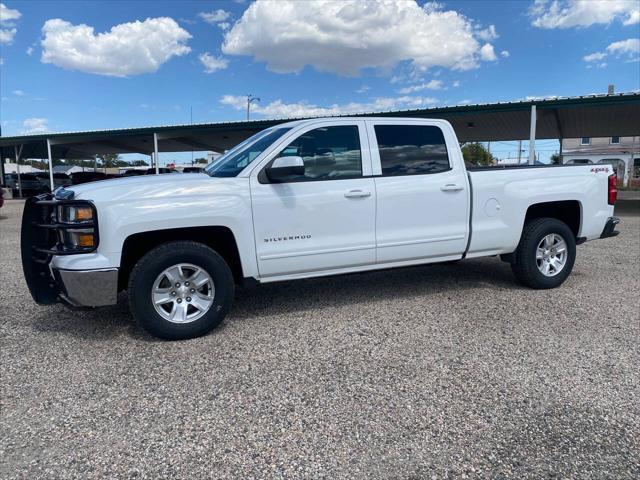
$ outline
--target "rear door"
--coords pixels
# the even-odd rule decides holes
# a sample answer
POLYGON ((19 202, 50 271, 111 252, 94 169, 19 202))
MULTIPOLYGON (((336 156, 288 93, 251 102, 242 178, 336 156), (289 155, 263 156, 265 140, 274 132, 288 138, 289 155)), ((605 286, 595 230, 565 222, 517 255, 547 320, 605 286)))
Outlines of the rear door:
POLYGON ((469 198, 468 183, 456 137, 448 123, 439 121, 382 119, 366 121, 370 143, 376 190, 376 231, 377 261, 381 263, 430 259, 460 259, 467 245, 469 214, 469 198))
POLYGON ((282 140, 282 144, 250 176, 256 249, 259 273, 264 280, 274 276, 292 275, 365 265, 375 263, 375 190, 364 121, 315 122, 302 128, 282 140), (270 183, 263 171, 276 158, 282 156, 301 156, 305 165, 305 174, 282 183, 270 183))

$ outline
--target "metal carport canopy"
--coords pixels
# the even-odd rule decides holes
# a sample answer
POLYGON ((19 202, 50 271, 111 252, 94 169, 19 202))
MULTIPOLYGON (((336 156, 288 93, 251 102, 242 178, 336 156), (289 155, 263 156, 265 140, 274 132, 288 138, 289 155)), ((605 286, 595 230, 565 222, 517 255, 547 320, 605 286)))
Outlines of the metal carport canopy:
MULTIPOLYGON (((535 132, 535 139, 623 136, 640 135, 640 92, 610 95, 604 95, 543 99, 501 103, 469 105, 349 115, 358 117, 377 116, 385 117, 442 118, 451 122, 460 141, 499 141, 529 139, 532 107, 536 107, 537 122, 535 132)), ((47 138, 51 144, 53 158, 91 158, 94 154, 117 153, 138 153, 149 154, 154 151, 154 134, 157 134, 159 151, 163 152, 211 150, 221 152, 240 142, 257 131, 281 123, 298 119, 268 120, 148 127, 124 129, 0 137, 0 150, 2 158, 14 157, 14 146, 24 145, 20 158, 47 158, 47 138)))

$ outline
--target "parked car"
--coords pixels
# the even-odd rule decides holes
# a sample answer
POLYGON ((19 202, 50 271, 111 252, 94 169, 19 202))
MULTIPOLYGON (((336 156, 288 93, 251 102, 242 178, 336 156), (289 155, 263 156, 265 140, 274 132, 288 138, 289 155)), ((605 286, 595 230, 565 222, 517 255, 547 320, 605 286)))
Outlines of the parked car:
POLYGON ((83 172, 75 172, 70 175, 71 179, 71 183, 74 185, 96 181, 101 180, 105 180, 111 177, 102 172, 94 171, 85 171, 83 172))
POLYGON ((184 339, 204 334, 222 322, 233 301, 235 284, 265 283, 498 255, 510 264, 518 282, 535 289, 559 287, 572 272, 577 244, 618 234, 613 209, 617 194, 615 177, 610 166, 518 166, 466 169, 455 132, 447 121, 431 119, 374 118, 329 118, 296 121, 279 125, 256 134, 209 165, 205 175, 156 176, 70 187, 26 202, 22 226, 22 258, 27 283, 35 301, 43 305, 60 301, 81 307, 116 304, 118 292, 127 290, 132 315, 152 334, 167 339, 184 339))
POLYGON ((121 174, 121 176, 134 176, 147 174, 145 170, 135 169, 128 169, 121 174))
MULTIPOLYGON (((54 171, 53 175, 54 189, 61 186, 71 185, 72 183, 71 179, 68 174, 62 173, 55 173, 54 171)), ((50 177, 48 172, 39 172, 34 174, 38 179, 42 183, 46 190, 50 190, 50 177)))
POLYGON ((204 168, 202 167, 184 167, 182 171, 182 173, 202 173, 204 170, 204 168))
MULTIPOLYGON (((180 173, 173 169, 162 167, 160 167, 158 173, 161 174, 180 173)), ((147 169, 146 172, 147 175, 155 175, 156 173, 156 169, 152 167, 147 169)))
POLYGON ((10 174, 5 174, 4 179, 6 187, 12 189, 13 195, 14 197, 18 197, 20 192, 20 185, 21 187, 23 196, 27 196, 36 195, 48 191, 49 189, 41 183, 35 174, 29 173, 20 173, 20 182, 18 182, 18 173, 8 173, 10 174))

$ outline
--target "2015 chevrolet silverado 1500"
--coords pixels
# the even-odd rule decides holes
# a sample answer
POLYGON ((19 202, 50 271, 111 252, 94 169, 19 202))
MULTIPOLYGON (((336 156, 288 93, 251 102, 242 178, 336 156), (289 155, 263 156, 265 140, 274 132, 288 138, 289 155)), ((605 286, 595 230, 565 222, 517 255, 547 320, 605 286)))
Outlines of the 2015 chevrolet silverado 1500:
POLYGON ((221 322, 232 304, 235 284, 261 283, 497 255, 511 263, 516 279, 534 289, 560 286, 573 269, 577 244, 617 234, 613 206, 617 195, 614 175, 609 166, 578 166, 490 168, 466 169, 457 138, 450 124, 441 120, 386 118, 329 118, 297 121, 268 128, 243 142, 209 165, 203 174, 146 176, 96 182, 44 194, 26 201, 22 227, 22 258, 25 276, 33 298, 42 305, 62 301, 71 305, 96 307, 116 303, 118 292, 127 290, 132 314, 151 333, 170 340, 203 335, 221 322))

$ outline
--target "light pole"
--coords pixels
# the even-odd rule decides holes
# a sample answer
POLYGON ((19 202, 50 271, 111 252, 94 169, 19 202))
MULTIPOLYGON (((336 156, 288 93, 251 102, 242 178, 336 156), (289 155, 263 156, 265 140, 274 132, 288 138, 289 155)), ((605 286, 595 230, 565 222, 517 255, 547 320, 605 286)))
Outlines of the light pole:
POLYGON ((259 97, 255 97, 251 94, 247 94, 247 104, 246 111, 247 121, 249 120, 250 116, 250 107, 251 103, 256 102, 260 102, 260 98, 259 97))

